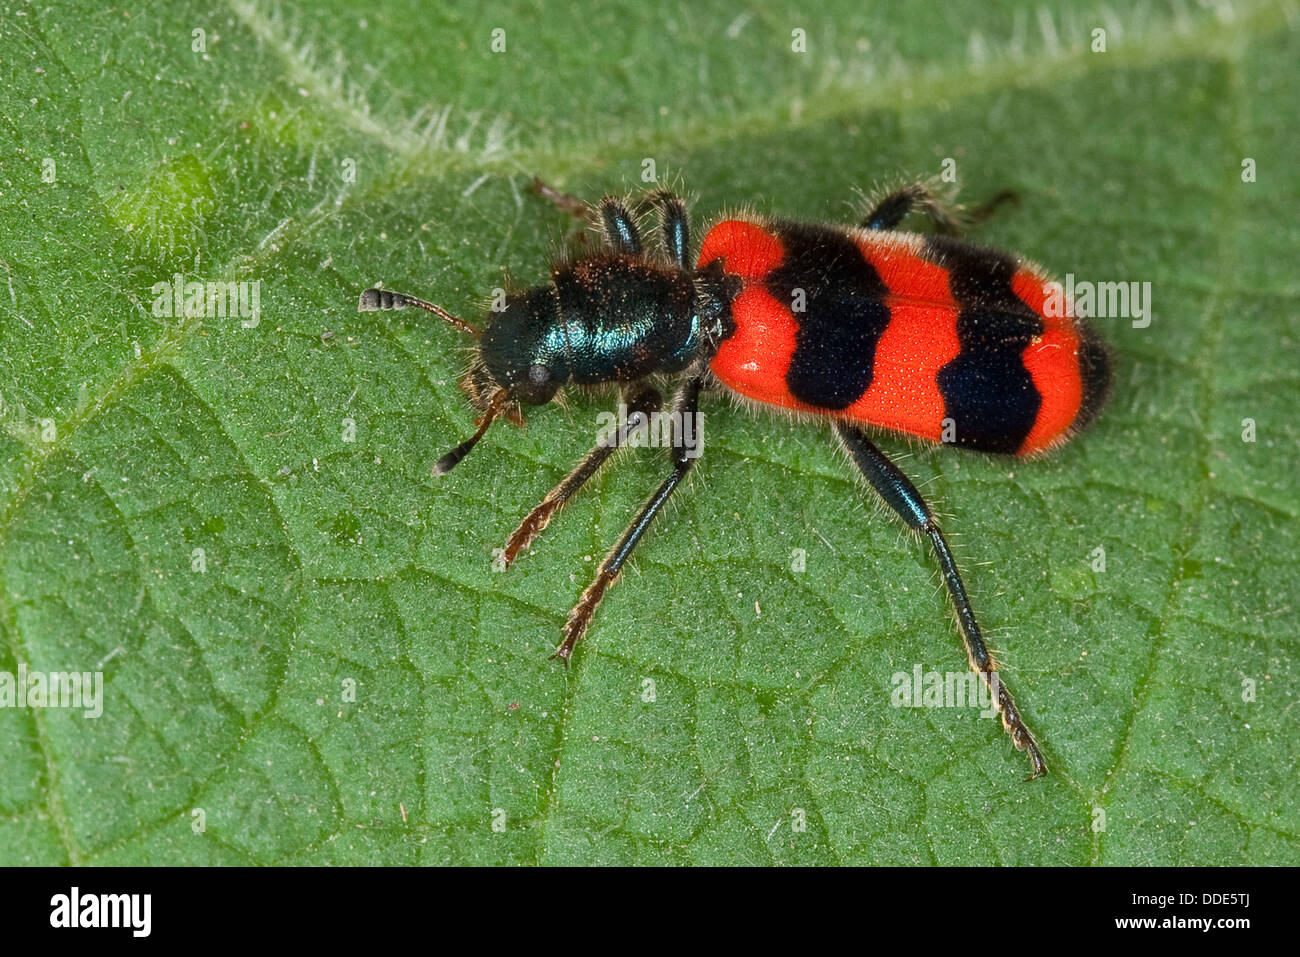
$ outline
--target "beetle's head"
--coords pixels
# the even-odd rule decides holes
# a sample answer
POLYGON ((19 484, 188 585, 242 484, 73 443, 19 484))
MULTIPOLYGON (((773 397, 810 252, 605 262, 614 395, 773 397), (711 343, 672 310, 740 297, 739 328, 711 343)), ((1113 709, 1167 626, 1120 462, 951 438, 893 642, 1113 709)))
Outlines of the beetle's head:
POLYGON ((417 307, 431 312, 478 340, 471 366, 459 383, 474 407, 481 412, 474 435, 441 457, 433 466, 433 475, 446 474, 474 448, 494 420, 502 416, 516 425, 523 425, 520 404, 539 405, 549 402, 569 377, 563 329, 559 321, 558 302, 551 286, 539 286, 506 297, 500 310, 494 310, 483 331, 429 302, 381 289, 368 289, 360 295, 359 312, 417 307))
POLYGON ((492 314, 480 340, 478 362, 486 376, 516 404, 541 405, 549 402, 569 378, 568 353, 565 330, 559 315, 559 304, 553 285, 538 286, 505 298, 502 308, 492 314))

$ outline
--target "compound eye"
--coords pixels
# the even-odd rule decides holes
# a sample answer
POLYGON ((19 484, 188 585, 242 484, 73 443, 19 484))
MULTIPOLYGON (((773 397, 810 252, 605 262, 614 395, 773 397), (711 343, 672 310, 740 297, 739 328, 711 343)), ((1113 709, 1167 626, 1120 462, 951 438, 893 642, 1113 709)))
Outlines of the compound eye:
POLYGON ((516 393, 521 400, 531 405, 540 405, 550 401, 560 384, 555 381, 551 367, 539 364, 529 365, 524 378, 516 385, 516 393))

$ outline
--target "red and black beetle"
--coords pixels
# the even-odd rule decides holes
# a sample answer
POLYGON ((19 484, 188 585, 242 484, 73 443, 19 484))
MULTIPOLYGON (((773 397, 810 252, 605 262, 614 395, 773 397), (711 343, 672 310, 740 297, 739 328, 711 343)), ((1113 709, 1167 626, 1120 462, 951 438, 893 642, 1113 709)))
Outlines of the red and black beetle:
POLYGON ((436 475, 454 468, 500 415, 520 421, 519 406, 546 404, 563 386, 616 384, 623 389, 626 413, 613 438, 599 442, 519 525, 501 552, 507 566, 546 526, 554 514, 662 403, 653 381, 674 373, 672 470, 612 548, 569 616, 555 656, 567 662, 598 606, 647 528, 694 464, 699 396, 708 389, 725 389, 754 403, 779 407, 830 427, 866 480, 909 527, 929 538, 955 611, 971 667, 982 678, 1017 748, 1028 752, 1035 777, 1047 769, 1038 747, 996 672, 950 549, 927 503, 910 480, 867 438, 863 425, 984 452, 1023 456, 1045 451, 1069 439, 1095 417, 1107 394, 1112 367, 1107 349, 1086 321, 1047 308, 1047 276, 1027 261, 953 237, 893 231, 909 212, 920 208, 946 233, 956 233, 958 214, 922 183, 887 194, 856 227, 753 218, 719 221, 705 235, 697 261, 692 264, 687 209, 668 191, 648 197, 660 212, 666 259, 647 255, 633 216, 621 200, 606 197, 590 212, 580 201, 536 183, 537 190, 564 208, 590 218, 602 229, 606 248, 556 265, 548 282, 511 295, 482 331, 428 302, 378 288, 361 293, 360 311, 418 306, 436 314, 479 339, 475 357, 461 384, 482 414, 474 435, 437 461, 436 475))

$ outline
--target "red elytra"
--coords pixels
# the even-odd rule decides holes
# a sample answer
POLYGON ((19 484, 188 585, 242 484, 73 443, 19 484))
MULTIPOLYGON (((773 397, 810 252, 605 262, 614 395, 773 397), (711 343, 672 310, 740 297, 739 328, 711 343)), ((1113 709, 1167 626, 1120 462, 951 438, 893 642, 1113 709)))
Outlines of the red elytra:
MULTIPOLYGON (((704 238, 697 264, 702 269, 720 258, 725 272, 739 277, 745 284, 731 306, 736 332, 723 342, 709 367, 721 382, 739 394, 765 404, 883 428, 936 442, 942 441, 953 411, 939 387, 940 373, 963 352, 958 326, 963 307, 951 288, 951 270, 940 264, 927 236, 844 227, 824 227, 850 241, 859 253, 863 270, 873 270, 885 290, 880 299, 888 318, 875 341, 870 385, 843 408, 832 409, 793 394, 788 381, 791 361, 799 342, 802 319, 791 303, 775 296, 766 281, 785 261, 787 250, 777 227, 765 222, 733 219, 717 223, 704 238)), ((1047 276, 1030 263, 1016 259, 1007 286, 1019 306, 1033 314, 1041 327, 1016 354, 1028 376, 1037 406, 1028 427, 1012 446, 993 450, 1023 455, 1044 451, 1064 441, 1082 424, 1089 410, 1089 353, 1084 347, 1087 334, 1070 315, 1054 315, 1048 308, 1047 276)), ((995 254, 951 241, 943 252, 995 254)), ((996 369, 982 380, 990 390, 1002 386, 996 369)))

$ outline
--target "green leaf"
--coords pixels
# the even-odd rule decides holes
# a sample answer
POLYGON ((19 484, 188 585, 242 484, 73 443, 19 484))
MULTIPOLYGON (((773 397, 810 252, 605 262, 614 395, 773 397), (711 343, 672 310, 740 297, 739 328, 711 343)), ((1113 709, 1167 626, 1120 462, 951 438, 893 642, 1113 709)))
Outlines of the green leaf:
POLYGON ((71 3, 15 6, 0 25, 0 672, 103 672, 102 717, 71 708, 0 707, 0 863, 1300 863, 1296 685, 1298 562, 1295 395, 1299 34, 1294 3, 1021 4, 658 6, 621 1, 584 13, 519 4, 469 10, 233 1, 221 7, 156 2, 131 11, 71 3), (466 359, 456 331, 409 312, 356 314, 357 293, 379 280, 472 318, 497 285, 540 281, 572 221, 525 190, 534 174, 586 197, 641 188, 644 166, 689 191, 698 231, 728 208, 848 222, 860 187, 938 173, 951 157, 968 200, 1013 187, 1024 201, 983 226, 978 238, 1082 279, 1151 282, 1152 323, 1098 320, 1118 359, 1112 401, 1093 430, 1049 459, 1010 461, 884 440, 941 510, 977 608, 1053 772, 1037 782, 996 722, 969 708, 891 708, 893 674, 966 667, 931 555, 870 499, 822 430, 707 399, 708 453, 607 599, 569 671, 548 660, 567 612, 665 465, 652 450, 622 455, 507 574, 491 571, 492 551, 591 442, 607 398, 536 410, 522 431, 500 425, 456 472, 434 480, 429 467, 474 424, 456 381, 466 359), (260 282, 261 319, 155 315, 156 283, 260 282))

